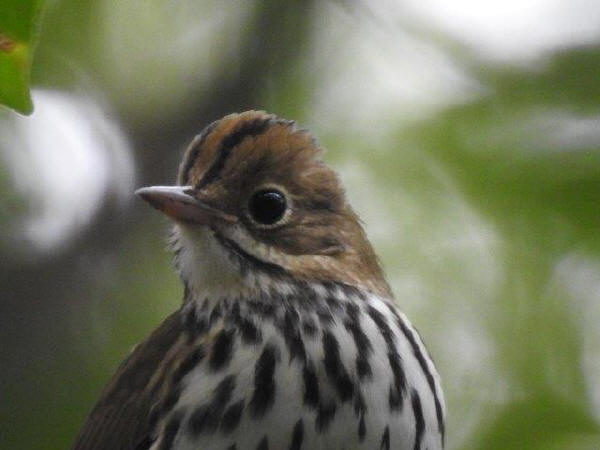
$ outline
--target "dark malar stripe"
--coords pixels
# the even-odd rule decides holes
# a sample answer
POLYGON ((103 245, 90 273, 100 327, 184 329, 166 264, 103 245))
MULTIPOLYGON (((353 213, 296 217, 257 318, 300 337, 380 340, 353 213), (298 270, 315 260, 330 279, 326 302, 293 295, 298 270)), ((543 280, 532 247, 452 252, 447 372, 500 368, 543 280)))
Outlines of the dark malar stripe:
POLYGON ((277 361, 276 352, 276 348, 272 345, 266 345, 255 366, 254 393, 249 405, 252 415, 256 418, 263 416, 267 410, 271 407, 274 401, 276 386, 274 376, 277 361))
POLYGON ((223 169, 227 160, 231 153, 232 149, 241 143, 246 137, 255 136, 263 133, 272 122, 270 118, 259 117, 253 120, 243 122, 233 131, 228 135, 223 138, 219 146, 215 160, 196 187, 201 188, 209 184, 215 180, 223 169))
POLYGON ((411 394, 411 400, 415 421, 415 439, 414 450, 420 450, 424 431, 425 425, 421 403, 418 393, 415 389, 412 389, 411 394))
POLYGON ((232 253, 238 259, 242 272, 247 271, 247 267, 249 263, 254 268, 258 269, 274 277, 281 277, 287 274, 286 270, 282 266, 264 261, 250 254, 243 249, 232 240, 226 238, 219 233, 215 231, 214 236, 220 244, 232 253))
POLYGON ((190 172, 196 159, 199 152, 203 146, 205 142, 208 137, 212 132, 216 128, 220 121, 214 121, 204 128, 204 129, 192 142, 190 147, 191 149, 188 154, 183 167, 181 171, 181 177, 178 183, 182 185, 187 185, 189 182, 189 178, 190 172))
POLYGON ((390 304, 385 304, 393 314, 400 329, 408 341, 419 364, 427 380, 430 389, 434 398, 438 427, 442 437, 442 445, 444 441, 445 429, 443 414, 440 401, 435 386, 435 382, 432 374, 428 366, 424 355, 413 334, 397 312, 393 308, 390 304))

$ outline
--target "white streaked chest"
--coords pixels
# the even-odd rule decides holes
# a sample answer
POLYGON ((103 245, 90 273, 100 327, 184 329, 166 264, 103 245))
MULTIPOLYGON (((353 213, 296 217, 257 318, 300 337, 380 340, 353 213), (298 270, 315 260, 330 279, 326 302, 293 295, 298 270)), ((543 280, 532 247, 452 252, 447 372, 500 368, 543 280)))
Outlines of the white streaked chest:
MULTIPOLYGON (((172 411, 163 422, 162 435, 173 417, 178 417, 176 433, 169 437, 171 449, 256 449, 303 448, 307 449, 442 448, 437 408, 443 413, 444 404, 438 376, 418 336, 407 321, 376 296, 320 288, 316 292, 299 290, 292 296, 264 299, 259 302, 239 301, 237 306, 228 305, 217 314, 213 311, 196 312, 198 321, 213 321, 205 335, 197 338, 197 344, 205 347, 205 357, 181 378, 181 393, 172 411)), ((158 449, 165 443, 158 439, 153 448, 158 449)))

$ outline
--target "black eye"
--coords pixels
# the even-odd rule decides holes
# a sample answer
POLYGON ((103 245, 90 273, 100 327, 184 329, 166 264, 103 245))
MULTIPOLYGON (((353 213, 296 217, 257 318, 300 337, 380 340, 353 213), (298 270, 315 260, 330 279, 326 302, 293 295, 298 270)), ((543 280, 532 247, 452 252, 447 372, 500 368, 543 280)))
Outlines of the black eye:
POLYGON ((249 211, 252 217, 257 223, 265 225, 270 225, 274 224, 282 218, 286 210, 286 200, 284 195, 280 191, 269 189, 256 191, 250 199, 249 207, 249 211))

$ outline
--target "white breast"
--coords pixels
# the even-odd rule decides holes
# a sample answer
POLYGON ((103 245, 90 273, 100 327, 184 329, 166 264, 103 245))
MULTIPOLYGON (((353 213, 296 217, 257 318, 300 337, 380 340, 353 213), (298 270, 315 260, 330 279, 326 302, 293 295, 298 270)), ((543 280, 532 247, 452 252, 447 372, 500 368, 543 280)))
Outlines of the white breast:
MULTIPOLYGON (((299 290, 292 296, 261 299, 266 310, 251 307, 251 301, 240 299, 236 313, 228 303, 208 334, 211 338, 206 358, 183 378, 181 394, 172 414, 178 413, 181 419, 171 447, 176 450, 193 449, 258 449, 267 441, 269 449, 292 448, 301 435, 301 448, 308 449, 442 449, 443 398, 438 375, 419 337, 407 320, 384 300, 373 295, 349 296, 340 289, 328 290, 321 286, 307 295, 326 292, 329 300, 317 296, 316 306, 302 307, 303 292, 299 290), (368 341, 370 349, 365 356, 372 375, 360 379, 357 369, 357 360, 360 355, 356 337, 351 331, 347 309, 349 302, 358 305, 358 322, 368 341), (223 330, 230 330, 232 335, 229 360, 217 369, 211 366, 211 352, 217 351, 215 341, 223 330), (260 339, 255 342, 246 342, 240 327, 240 316, 261 331, 260 339), (391 391, 398 381, 398 373, 402 374, 401 406, 391 407, 391 391), (212 405, 210 425, 194 429, 194 415, 198 416, 212 405), (313 374, 318 387, 318 403, 307 402, 307 391, 315 388, 307 379, 307 370, 313 374), (228 426, 226 416, 232 405, 242 406, 235 427, 228 426), (267 407, 257 413, 254 400, 257 395, 271 396, 267 407), (401 372, 393 372, 390 350, 398 353, 401 372), (234 383, 224 395, 218 394, 226 378, 234 383), (275 350, 271 366, 263 358, 266 349, 275 350), (294 335, 302 340, 302 353, 294 343, 294 335), (436 408, 442 412, 442 423, 438 420, 436 408), (264 387, 273 382, 272 389, 264 387), (305 324, 314 324, 312 330, 305 324)), ((153 448, 159 449, 160 438, 153 448)), ((209 316, 210 311, 198 313, 209 316)))

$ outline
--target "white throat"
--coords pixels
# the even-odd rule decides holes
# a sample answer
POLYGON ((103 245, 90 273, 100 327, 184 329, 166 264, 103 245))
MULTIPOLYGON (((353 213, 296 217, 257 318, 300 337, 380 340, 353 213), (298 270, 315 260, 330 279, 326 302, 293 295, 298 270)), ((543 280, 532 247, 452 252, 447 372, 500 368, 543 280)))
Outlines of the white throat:
POLYGON ((206 227, 188 226, 176 224, 173 235, 173 249, 175 253, 175 263, 183 280, 187 283, 193 297, 199 299, 216 299, 237 297, 248 293, 248 287, 241 274, 238 265, 212 235, 212 231, 206 227))
POLYGON ((175 254, 175 263, 194 300, 202 302, 207 299, 212 303, 225 298, 259 297, 261 293, 271 293, 289 294, 294 288, 287 282, 280 279, 275 279, 258 271, 247 271, 243 274, 239 262, 214 236, 212 231, 206 227, 190 226, 175 224, 172 243, 175 254))

